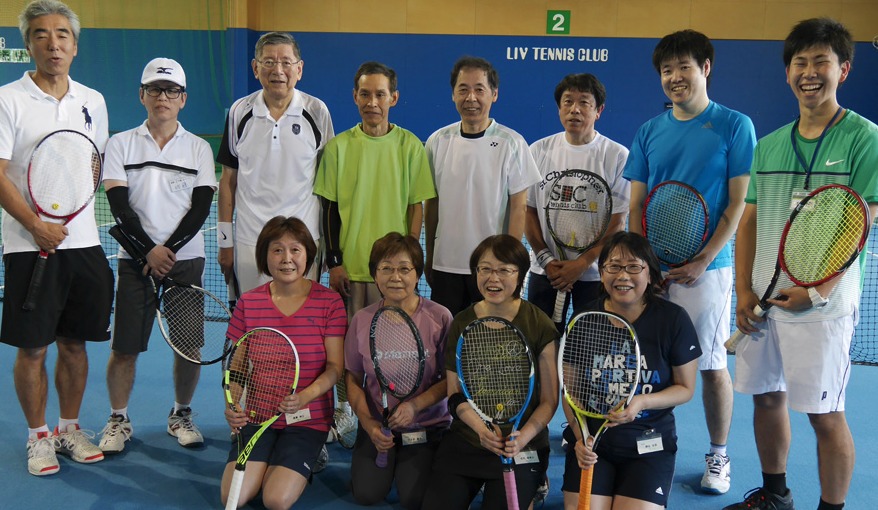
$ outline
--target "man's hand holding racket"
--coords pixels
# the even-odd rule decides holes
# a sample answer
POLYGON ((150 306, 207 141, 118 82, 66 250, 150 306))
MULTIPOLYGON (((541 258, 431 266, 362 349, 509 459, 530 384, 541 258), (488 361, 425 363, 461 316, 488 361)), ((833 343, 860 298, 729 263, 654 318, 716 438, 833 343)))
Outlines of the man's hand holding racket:
POLYGON ((47 253, 54 254, 56 249, 66 238, 69 233, 66 225, 43 221, 39 216, 34 216, 34 222, 27 228, 39 248, 47 253))

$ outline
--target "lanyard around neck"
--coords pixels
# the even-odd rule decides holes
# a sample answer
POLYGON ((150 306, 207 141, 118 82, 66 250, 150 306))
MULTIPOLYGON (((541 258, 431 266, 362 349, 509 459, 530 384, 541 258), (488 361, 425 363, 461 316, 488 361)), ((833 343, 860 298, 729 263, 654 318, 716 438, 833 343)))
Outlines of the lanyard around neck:
POLYGON ((838 109, 822 131, 819 137, 815 148, 811 158, 810 164, 807 164, 798 149, 796 141, 796 135, 801 116, 797 118, 791 130, 791 143, 795 154, 799 162, 806 173, 804 189, 808 190, 812 171, 821 145, 828 131, 844 109, 840 105, 838 109))

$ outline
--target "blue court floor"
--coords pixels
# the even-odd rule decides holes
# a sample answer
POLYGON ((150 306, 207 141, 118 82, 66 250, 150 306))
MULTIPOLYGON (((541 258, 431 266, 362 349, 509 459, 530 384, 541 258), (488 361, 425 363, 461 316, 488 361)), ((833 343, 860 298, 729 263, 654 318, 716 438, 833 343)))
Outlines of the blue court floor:
MULTIPOLYGON (((60 473, 42 479, 28 474, 26 467, 26 427, 14 390, 11 373, 16 350, 0 344, 0 426, 6 433, 0 447, 0 465, 5 476, 0 485, 0 509, 195 509, 220 508, 219 483, 228 449, 228 430, 222 415, 224 401, 220 386, 220 366, 204 368, 193 407, 197 414, 196 421, 206 437, 205 447, 193 450, 183 449, 165 431, 167 415, 174 401, 169 374, 172 353, 156 333, 150 351, 141 356, 136 383, 129 410, 135 433, 125 452, 93 465, 78 465, 62 457, 60 473)), ((719 509, 740 499, 747 490, 762 484, 751 427, 752 404, 749 398, 738 396, 729 447, 733 468, 732 491, 724 496, 706 496, 697 492, 703 468, 703 457, 708 445, 699 388, 693 401, 677 409, 679 440, 676 477, 669 504, 670 509, 719 509)), ((873 399, 878 382, 878 368, 854 366, 848 393, 848 414, 859 454, 846 510, 870 510, 878 507, 873 488, 878 487, 878 464, 876 430, 872 425, 878 421, 873 399)), ((804 415, 793 414, 793 446, 787 475, 798 509, 816 509, 819 498, 814 435, 804 415)), ((358 509, 348 490, 350 454, 334 443, 330 448, 330 465, 316 477, 295 509, 358 509)), ((80 420, 83 428, 100 433, 109 412, 105 378, 108 344, 92 344, 89 349, 91 370, 80 420)), ((563 416, 559 410, 551 424, 553 452, 550 465, 551 492, 542 509, 562 509, 560 488, 564 460, 559 441, 563 416)), ((50 427, 56 426, 58 415, 57 397, 53 385, 55 351, 50 349, 48 419, 50 427)), ((400 509, 392 495, 388 502, 373 509, 400 509)))

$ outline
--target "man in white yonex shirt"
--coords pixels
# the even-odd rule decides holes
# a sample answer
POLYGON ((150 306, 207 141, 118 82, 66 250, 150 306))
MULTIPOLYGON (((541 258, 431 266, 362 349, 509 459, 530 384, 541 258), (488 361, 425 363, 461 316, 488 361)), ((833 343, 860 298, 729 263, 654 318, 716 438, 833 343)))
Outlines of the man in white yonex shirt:
MULTIPOLYGON (((172 59, 156 58, 149 62, 142 73, 139 99, 147 111, 147 120, 140 126, 113 136, 107 144, 103 181, 113 215, 146 258, 147 268, 141 268, 128 253, 120 249, 112 349, 107 368, 107 381, 111 413, 99 444, 105 454, 120 453, 134 432, 128 416, 128 403, 134 380, 137 357, 147 349, 154 322, 155 296, 149 276, 160 279, 168 276, 177 281, 201 286, 205 262, 204 241, 201 229, 209 213, 213 195, 217 186, 212 150, 207 142, 185 130, 178 120, 178 114, 185 106, 187 99, 185 73, 180 64, 172 59)), ((193 447, 203 445, 203 437, 192 421, 190 405, 200 374, 200 365, 189 362, 175 354, 173 369, 175 402, 168 418, 168 431, 182 446, 193 447)))

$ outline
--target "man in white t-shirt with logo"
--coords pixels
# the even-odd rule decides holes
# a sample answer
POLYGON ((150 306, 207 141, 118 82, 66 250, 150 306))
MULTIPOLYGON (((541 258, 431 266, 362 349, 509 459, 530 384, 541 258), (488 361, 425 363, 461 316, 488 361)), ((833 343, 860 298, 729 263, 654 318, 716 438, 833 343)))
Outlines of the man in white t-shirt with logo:
MULTIPOLYGON (((201 286, 205 262, 204 240, 201 229, 208 215, 217 184, 212 150, 207 142, 184 129, 178 120, 179 112, 186 106, 186 75, 180 64, 173 59, 157 58, 149 62, 141 75, 140 100, 147 112, 147 120, 141 125, 113 136, 107 144, 103 181, 113 215, 141 254, 130 254, 120 248, 112 350, 107 367, 107 381, 111 412, 99 444, 105 454, 120 453, 134 432, 128 414, 128 403, 134 381, 136 362, 140 353, 146 351, 154 323, 155 297, 150 277, 158 279, 169 277, 178 282, 201 286), (145 254, 146 267, 141 267, 131 256, 145 254)), ((186 447, 202 446, 204 438, 192 421, 191 402, 200 374, 200 365, 189 362, 175 354, 173 368, 175 403, 169 415, 167 431, 186 447)))

